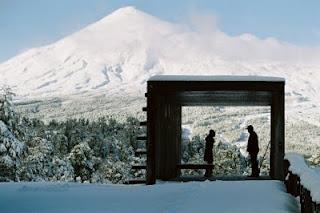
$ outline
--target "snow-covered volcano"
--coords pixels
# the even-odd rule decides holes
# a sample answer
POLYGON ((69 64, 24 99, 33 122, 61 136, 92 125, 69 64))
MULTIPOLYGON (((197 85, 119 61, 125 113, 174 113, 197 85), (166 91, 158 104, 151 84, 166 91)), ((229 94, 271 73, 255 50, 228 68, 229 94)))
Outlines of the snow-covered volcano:
POLYGON ((145 91, 145 84, 147 79, 154 74, 179 74, 234 75, 259 75, 285 77, 287 82, 286 88, 288 100, 295 103, 318 103, 320 99, 320 49, 316 48, 295 46, 272 38, 260 39, 250 34, 245 34, 238 36, 230 36, 222 32, 207 19, 200 16, 193 18, 191 24, 177 24, 164 21, 140 11, 132 7, 125 7, 114 12, 102 19, 75 33, 52 44, 38 48, 31 49, 26 52, 0 64, 0 84, 10 85, 18 95, 25 98, 66 96, 74 94, 82 94, 86 92, 93 92, 114 95, 123 95, 127 94, 140 95, 145 91))

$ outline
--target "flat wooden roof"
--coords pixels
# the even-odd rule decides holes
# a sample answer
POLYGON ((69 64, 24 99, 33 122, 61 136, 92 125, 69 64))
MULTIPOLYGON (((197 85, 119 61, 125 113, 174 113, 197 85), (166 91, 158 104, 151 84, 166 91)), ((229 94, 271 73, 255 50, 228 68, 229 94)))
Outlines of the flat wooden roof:
POLYGON ((270 106, 272 103, 272 95, 275 91, 282 93, 284 92, 285 79, 277 77, 257 76, 225 76, 177 75, 158 75, 151 77, 148 81, 148 93, 159 94, 164 95, 171 100, 186 106, 201 105, 241 106, 270 106))
POLYGON ((175 81, 179 82, 190 81, 210 81, 219 82, 217 81, 226 82, 277 82, 285 82, 285 79, 280 77, 262 76, 253 76, 255 75, 250 76, 246 76, 228 75, 157 75, 150 77, 148 81, 175 81))

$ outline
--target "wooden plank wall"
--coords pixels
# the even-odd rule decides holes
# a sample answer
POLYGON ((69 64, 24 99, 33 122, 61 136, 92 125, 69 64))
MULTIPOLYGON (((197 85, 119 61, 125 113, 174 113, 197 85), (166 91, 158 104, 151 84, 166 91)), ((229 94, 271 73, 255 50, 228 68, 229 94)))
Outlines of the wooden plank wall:
POLYGON ((181 132, 181 106, 175 103, 175 101, 170 99, 170 97, 164 95, 159 97, 157 103, 157 117, 158 119, 156 127, 156 154, 155 152, 156 159, 156 177, 163 180, 168 180, 178 177, 178 172, 175 166, 180 162, 181 132))

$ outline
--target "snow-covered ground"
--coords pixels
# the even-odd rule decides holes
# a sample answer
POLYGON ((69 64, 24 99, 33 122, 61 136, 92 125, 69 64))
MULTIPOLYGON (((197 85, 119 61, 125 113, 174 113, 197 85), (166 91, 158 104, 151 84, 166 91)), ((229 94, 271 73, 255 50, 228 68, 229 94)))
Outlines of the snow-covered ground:
POLYGON ((0 212, 6 213, 21 212, 39 212, 43 213, 50 212, 57 212, 61 213, 66 212, 88 212, 92 213, 97 212, 208 212, 217 212, 221 213, 226 212, 234 213, 238 212, 242 213, 257 212, 261 213, 292 212, 300 212, 295 199, 290 195, 285 192, 284 186, 281 182, 275 181, 217 181, 215 182, 166 183, 160 183, 152 186, 140 185, 103 185, 67 183, 0 183, 0 212))

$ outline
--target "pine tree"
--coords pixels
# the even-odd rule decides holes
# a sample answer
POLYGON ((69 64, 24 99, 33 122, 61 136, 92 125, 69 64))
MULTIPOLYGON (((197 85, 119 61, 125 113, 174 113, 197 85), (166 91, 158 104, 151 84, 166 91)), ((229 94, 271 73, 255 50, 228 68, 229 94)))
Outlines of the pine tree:
POLYGON ((14 95, 8 87, 4 87, 1 91, 0 98, 0 178, 4 180, 19 180, 18 172, 21 165, 21 158, 25 151, 26 147, 24 143, 17 138, 20 133, 18 129, 20 117, 14 112, 14 106, 12 102, 14 95))
POLYGON ((15 95, 15 93, 13 93, 10 87, 8 87, 4 86, 1 90, 0 99, 0 120, 2 120, 9 128, 13 133, 18 134, 18 129, 17 129, 20 122, 20 117, 15 111, 15 107, 13 103, 13 99, 15 95))
POLYGON ((27 154, 24 160, 23 159, 23 164, 21 174, 23 180, 32 181, 46 180, 47 182, 53 175, 52 171, 52 167, 53 149, 54 151, 53 146, 50 142, 45 139, 39 137, 35 137, 27 143, 28 149, 27 154))
POLYGON ((74 172, 75 178, 80 177, 82 182, 86 181, 90 181, 93 172, 94 172, 98 165, 99 159, 93 156, 93 152, 86 141, 73 147, 70 154, 69 155, 70 162, 74 169, 74 172))

